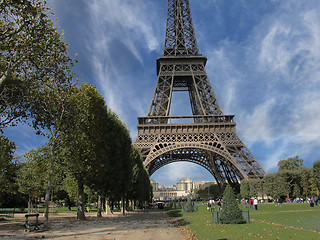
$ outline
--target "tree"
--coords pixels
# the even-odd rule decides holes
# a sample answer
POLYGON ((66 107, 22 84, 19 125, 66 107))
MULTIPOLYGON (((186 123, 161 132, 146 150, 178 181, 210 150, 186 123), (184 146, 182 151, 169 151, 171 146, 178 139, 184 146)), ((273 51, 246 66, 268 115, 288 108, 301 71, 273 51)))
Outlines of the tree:
POLYGON ((264 192, 263 189, 263 181, 260 179, 249 179, 250 192, 250 196, 253 197, 258 197, 259 195, 262 196, 264 192))
MULTIPOLYGON (((107 175, 100 175, 101 173, 98 169, 102 169, 101 160, 105 160, 103 143, 103 135, 107 134, 107 132, 101 130, 101 126, 105 123, 106 109, 104 99, 92 85, 84 82, 79 89, 76 89, 70 100, 71 104, 70 110, 67 114, 62 126, 60 134, 64 156, 64 160, 67 170, 75 180, 77 184, 78 193, 77 202, 77 219, 85 220, 85 210, 84 206, 85 202, 84 193, 84 184, 91 186, 98 178, 107 177, 107 175)), ((117 137, 112 140, 117 141, 117 137)), ((113 172, 112 176, 115 176, 113 172)))
POLYGON ((151 198, 150 186, 150 181, 149 176, 147 171, 143 165, 143 162, 142 157, 139 151, 136 147, 132 145, 131 148, 131 156, 133 163, 134 161, 133 171, 130 188, 129 189, 128 194, 128 198, 135 201, 139 201, 141 203, 144 201, 149 201, 151 198))
POLYGON ((302 191, 302 195, 305 197, 310 196, 313 191, 314 186, 315 187, 313 182, 312 180, 313 178, 312 173, 312 169, 310 168, 303 168, 300 173, 301 181, 300 186, 301 184, 302 191))
POLYGON ((46 229, 48 226, 48 204, 50 199, 55 153, 58 143, 59 128, 64 120, 63 117, 66 110, 66 104, 70 95, 70 91, 76 83, 76 79, 71 70, 74 63, 73 59, 67 55, 68 45, 62 41, 62 37, 47 14, 53 14, 52 10, 46 6, 46 0, 26 0, 22 1, 12 0, 3 1, 0 1, 0 9, 2 18, 0 22, 1 31, 0 36, 0 44, 2 52, 0 56, 0 117, 1 115, 0 129, 1 129, 19 120, 23 117, 33 117, 32 124, 38 134, 45 134, 50 140, 50 154, 49 175, 46 192, 45 225, 46 229))
POLYGON ((62 182, 62 189, 63 189, 67 192, 68 196, 67 195, 66 199, 68 206, 69 210, 71 210, 71 202, 72 202, 76 199, 77 195, 77 182, 70 172, 69 173, 66 169, 65 174, 65 176, 62 182))
POLYGON ((249 181, 248 179, 245 179, 241 181, 240 189, 240 193, 243 198, 247 199, 251 198, 250 190, 250 186, 249 181))
POLYGON ((320 190, 320 160, 318 160, 313 163, 312 171, 314 182, 319 192, 320 190))
POLYGON ((129 131, 126 126, 119 118, 115 113, 110 110, 108 112, 109 117, 111 120, 112 131, 108 132, 108 138, 113 139, 112 141, 107 141, 111 144, 108 145, 108 155, 111 156, 112 166, 111 170, 116 171, 109 174, 112 176, 116 173, 118 177, 111 178, 110 184, 110 188, 108 194, 111 200, 119 202, 122 200, 123 206, 123 215, 125 212, 125 208, 124 203, 130 187, 130 182, 132 178, 134 162, 130 155, 131 155, 131 148, 132 142, 129 131))
POLYGON ((45 180, 46 162, 45 164, 46 159, 41 156, 41 149, 39 148, 36 150, 32 149, 27 153, 22 156, 24 160, 21 167, 17 173, 17 181, 19 188, 19 192, 28 195, 28 213, 32 212, 33 207, 32 206, 34 199, 40 199, 42 194, 45 190, 44 186, 45 180))
POLYGON ((11 204, 15 204, 16 200, 17 190, 17 186, 15 181, 16 175, 19 165, 14 157, 14 153, 16 149, 16 144, 0 134, 0 191, 0 206, 5 207, 11 204))
POLYGON ((266 195, 270 196, 274 199, 279 199, 282 195, 283 197, 283 191, 284 193, 283 187, 285 183, 282 180, 277 173, 271 173, 273 174, 269 174, 265 175, 264 179, 264 191, 266 195))
MULTIPOLYGON (((1 135, 0 136, 0 181, 2 184, 5 180, 5 177, 7 170, 14 159, 14 152, 16 149, 16 145, 11 141, 5 137, 1 135)), ((3 184, 0 185, 3 186, 3 184)))
POLYGON ((51 192, 55 191, 57 192, 62 189, 63 172, 63 168, 61 165, 61 160, 59 154, 56 153, 53 168, 54 175, 52 178, 49 173, 50 169, 49 165, 51 164, 50 159, 50 146, 46 145, 32 150, 22 156, 23 161, 20 168, 17 173, 17 182, 19 186, 19 192, 26 194, 29 197, 28 202, 28 208, 29 212, 32 212, 32 204, 35 200, 39 200, 45 194, 46 190, 45 186, 49 178, 51 178, 52 184, 51 192))
POLYGON ((188 196, 187 199, 187 203, 185 205, 185 211, 188 212, 194 212, 195 211, 194 206, 192 203, 190 196, 188 196))
POLYGON ((303 166, 303 159, 300 159, 297 155, 296 157, 285 159, 287 160, 280 160, 277 165, 278 165, 278 167, 279 171, 286 170, 298 170, 302 168, 303 166))
POLYGON ((32 106, 39 105, 33 98, 34 94, 39 93, 39 88, 47 87, 52 88, 51 79, 59 79, 58 84, 63 86, 73 64, 73 59, 67 56, 67 51, 68 45, 62 41, 61 35, 57 30, 50 18, 49 15, 53 15, 53 11, 46 4, 46 0, 5 0, 7 1, 0 0, 0 7, 1 17, 0 26, 0 45, 1 49, 0 62, 0 120, 0 129, 20 118, 29 116, 28 112, 32 106))
POLYGON ((230 185, 227 185, 224 191, 223 198, 223 206, 222 213, 220 218, 220 222, 223 224, 238 224, 245 223, 245 221, 242 215, 242 213, 236 201, 236 200, 233 189, 230 185))

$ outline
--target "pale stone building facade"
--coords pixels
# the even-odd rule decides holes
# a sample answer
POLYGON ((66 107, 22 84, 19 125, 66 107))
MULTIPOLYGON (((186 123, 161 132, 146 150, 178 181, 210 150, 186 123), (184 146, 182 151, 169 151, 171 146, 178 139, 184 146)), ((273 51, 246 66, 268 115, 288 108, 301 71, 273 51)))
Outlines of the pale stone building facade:
POLYGON ((167 188, 159 186, 159 184, 152 179, 150 179, 151 184, 153 188, 153 192, 154 200, 169 200, 181 198, 185 198, 189 196, 193 197, 194 191, 197 189, 202 189, 212 184, 216 184, 216 182, 212 181, 208 181, 194 182, 189 178, 185 177, 187 178, 183 178, 175 185, 167 187, 167 188))

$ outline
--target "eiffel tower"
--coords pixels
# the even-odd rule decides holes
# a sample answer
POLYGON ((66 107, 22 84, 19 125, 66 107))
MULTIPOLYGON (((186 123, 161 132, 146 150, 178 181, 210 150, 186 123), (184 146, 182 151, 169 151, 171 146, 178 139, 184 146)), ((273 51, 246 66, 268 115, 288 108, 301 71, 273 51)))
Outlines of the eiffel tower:
POLYGON ((266 173, 236 133, 236 124, 234 120, 234 115, 225 115, 218 101, 210 82, 205 69, 207 58, 200 54, 195 34, 190 7, 189 0, 168 0, 167 21, 165 43, 163 56, 157 58, 157 81, 153 97, 146 117, 138 117, 138 135, 133 144, 140 150, 143 157, 144 165, 148 171, 150 176, 156 171, 167 164, 184 161, 197 164, 208 170, 213 176, 222 189, 228 183, 236 187, 241 179, 262 178, 266 173), (169 116, 172 94, 175 90, 188 92, 193 116, 169 116))

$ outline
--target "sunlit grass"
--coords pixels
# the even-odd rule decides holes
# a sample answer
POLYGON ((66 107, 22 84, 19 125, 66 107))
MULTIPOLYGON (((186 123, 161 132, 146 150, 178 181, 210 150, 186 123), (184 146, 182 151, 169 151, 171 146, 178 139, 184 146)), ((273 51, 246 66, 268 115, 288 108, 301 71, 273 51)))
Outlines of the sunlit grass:
POLYGON ((319 226, 320 206, 311 209, 308 204, 283 204, 282 207, 277 207, 272 204, 259 204, 258 211, 250 210, 251 224, 231 225, 221 225, 213 224, 212 219, 212 215, 207 211, 206 206, 199 206, 199 211, 189 213, 181 212, 184 216, 178 217, 184 221, 190 224, 185 225, 185 228, 191 231, 199 240, 210 239, 248 239, 252 240, 261 239, 320 239, 319 226))

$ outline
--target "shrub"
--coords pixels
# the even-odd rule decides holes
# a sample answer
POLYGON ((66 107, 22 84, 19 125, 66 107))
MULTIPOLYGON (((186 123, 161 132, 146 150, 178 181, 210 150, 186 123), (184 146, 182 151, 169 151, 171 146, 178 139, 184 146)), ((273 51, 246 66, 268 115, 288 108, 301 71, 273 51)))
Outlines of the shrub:
POLYGON ((230 185, 227 185, 223 195, 223 206, 222 213, 220 217, 220 222, 223 224, 241 224, 246 222, 243 217, 235 198, 234 192, 230 185))
POLYGON ((185 212, 194 212, 194 207, 191 201, 191 200, 190 196, 188 196, 186 205, 185 206, 185 212))

